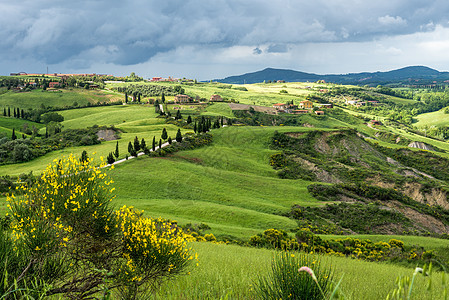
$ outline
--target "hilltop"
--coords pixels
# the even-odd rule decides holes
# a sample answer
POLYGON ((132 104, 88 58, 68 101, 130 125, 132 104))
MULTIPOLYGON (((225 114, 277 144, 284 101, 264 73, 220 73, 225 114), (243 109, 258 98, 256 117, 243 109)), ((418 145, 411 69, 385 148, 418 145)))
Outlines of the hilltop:
POLYGON ((260 71, 227 77, 223 79, 216 79, 215 81, 224 83, 235 84, 246 84, 258 83, 266 81, 277 81, 279 80, 287 82, 314 82, 320 80, 324 80, 330 82, 342 84, 380 84, 395 83, 403 81, 427 80, 438 81, 449 80, 449 72, 440 72, 431 68, 423 66, 410 66, 399 69, 385 72, 369 72, 342 74, 337 75, 333 74, 318 74, 302 72, 293 70, 268 68, 260 71))

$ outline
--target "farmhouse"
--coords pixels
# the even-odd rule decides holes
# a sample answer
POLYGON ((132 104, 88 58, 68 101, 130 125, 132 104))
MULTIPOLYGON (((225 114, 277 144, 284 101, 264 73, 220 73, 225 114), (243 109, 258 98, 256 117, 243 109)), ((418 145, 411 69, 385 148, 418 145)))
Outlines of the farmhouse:
POLYGON ((179 94, 174 97, 174 102, 177 103, 186 103, 190 101, 190 97, 186 95, 180 94, 179 94))
POLYGON ((218 102, 224 101, 223 100, 223 98, 219 95, 215 94, 210 97, 210 101, 215 102, 213 101, 218 102))
POLYGON ((315 114, 318 115, 324 115, 324 111, 315 111, 315 114))
POLYGON ((360 101, 356 100, 350 100, 348 101, 347 99, 346 103, 351 105, 355 105, 360 101))
POLYGON ((279 111, 282 111, 286 109, 288 105, 287 104, 279 103, 275 103, 277 104, 273 104, 273 108, 274 108, 279 111))
POLYGON ((49 88, 52 88, 59 87, 59 82, 50 82, 49 84, 49 88))
POLYGON ((303 100, 305 101, 301 101, 299 105, 299 107, 305 109, 309 109, 313 108, 313 104, 312 102, 308 100, 303 100))

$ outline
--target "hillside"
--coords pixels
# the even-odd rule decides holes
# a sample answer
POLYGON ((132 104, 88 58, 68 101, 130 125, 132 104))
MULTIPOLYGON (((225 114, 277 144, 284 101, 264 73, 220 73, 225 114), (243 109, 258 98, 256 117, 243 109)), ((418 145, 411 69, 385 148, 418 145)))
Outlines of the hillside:
POLYGON ((299 133, 274 134, 272 148, 283 151, 272 156, 270 160, 272 166, 277 169, 279 178, 297 178, 328 183, 333 185, 321 184, 309 185, 308 190, 316 198, 323 201, 330 201, 325 208, 301 208, 305 214, 299 219, 304 222, 320 226, 333 224, 343 231, 362 233, 401 234, 405 232, 446 234, 449 229, 449 204, 447 196, 449 175, 446 168, 449 164, 449 160, 431 154, 427 151, 412 151, 405 148, 393 151, 389 149, 366 141, 353 131, 337 131, 327 132, 314 131, 306 133, 299 133), (364 217, 356 220, 348 216, 353 214, 364 217))
POLYGON ((449 79, 449 72, 442 72, 423 66, 411 66, 395 70, 384 72, 368 72, 344 74, 337 75, 331 74, 316 74, 284 69, 267 68, 263 70, 246 74, 227 77, 223 79, 214 79, 218 82, 233 84, 247 84, 258 83, 266 81, 275 81, 282 80, 288 82, 314 82, 320 80, 324 80, 330 82, 342 84, 384 84, 408 80, 437 80, 441 81, 449 79))

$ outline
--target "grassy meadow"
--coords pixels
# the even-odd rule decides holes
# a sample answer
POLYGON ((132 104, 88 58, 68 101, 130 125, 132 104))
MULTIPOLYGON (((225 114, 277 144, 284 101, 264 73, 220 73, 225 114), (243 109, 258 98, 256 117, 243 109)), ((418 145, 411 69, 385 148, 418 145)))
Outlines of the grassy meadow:
POLYGON ((418 121, 417 122, 413 124, 417 127, 432 126, 448 126, 449 124, 449 115, 445 113, 444 112, 445 108, 434 112, 421 114, 414 118, 418 121))
MULTIPOLYGON (((192 223, 196 224, 205 223, 212 228, 210 232, 216 235, 230 235, 242 239, 260 232, 267 228, 279 228, 292 229, 296 227, 296 222, 279 215, 288 211, 293 204, 314 206, 320 203, 307 193, 308 182, 299 180, 285 180, 277 178, 275 172, 268 164, 269 156, 276 152, 268 149, 268 142, 275 128, 228 127, 213 131, 214 141, 211 146, 180 152, 168 157, 156 158, 142 157, 117 166, 109 175, 116 181, 117 191, 117 205, 133 205, 140 209, 144 209, 147 215, 154 217, 163 217, 177 220, 180 224, 192 223)), ((286 131, 297 130, 310 130, 302 128, 286 128, 281 129, 286 131)))
MULTIPOLYGON (((297 227, 297 222, 286 216, 292 205, 319 206, 324 204, 310 195, 306 187, 314 182, 300 180, 280 179, 269 163, 270 156, 278 152, 269 148, 274 131, 285 132, 304 132, 316 130, 333 130, 337 128, 354 128, 368 136, 373 136, 377 130, 348 118, 340 118, 336 115, 326 114, 323 118, 313 115, 301 116, 308 127, 269 126, 232 126, 212 130, 213 144, 196 149, 180 151, 163 157, 142 156, 117 165, 107 172, 114 181, 115 195, 114 204, 117 208, 122 205, 133 206, 144 211, 145 216, 168 218, 182 224, 207 224, 211 229, 206 231, 216 236, 244 240, 269 228, 289 230, 297 227)), ((190 274, 166 283, 152 298, 157 299, 254 299, 253 285, 257 278, 268 273, 274 251, 230 245, 197 242, 190 244, 199 256, 199 265, 191 267, 190 274)), ((176 125, 165 123, 165 119, 156 114, 153 105, 133 104, 82 108, 58 111, 64 118, 63 129, 78 129, 95 126, 113 126, 120 130, 120 139, 90 146, 72 147, 52 152, 28 162, 11 165, 0 165, 0 175, 16 175, 32 172, 37 175, 52 161, 71 154, 79 156, 84 149, 96 161, 114 151, 117 141, 121 159, 128 155, 128 143, 136 137, 145 139, 147 146, 151 147, 153 136, 158 144, 163 128, 167 129, 168 135, 174 138, 178 129, 176 125)), ((336 281, 343 277, 341 289, 348 299, 383 299, 395 286, 395 278, 400 275, 412 275, 413 269, 392 264, 367 262, 346 258, 325 256, 322 260, 334 268, 336 281)), ((241 103, 270 106, 274 103, 294 100, 295 104, 321 89, 333 88, 332 84, 300 83, 282 83, 241 85, 225 85, 216 83, 182 84, 188 95, 196 95, 207 99, 214 93, 241 103), (235 87, 245 87, 247 91, 240 90, 235 87)), ((40 108, 42 105, 56 107, 72 106, 75 101, 80 105, 99 102, 122 100, 124 95, 110 91, 84 90, 44 91, 37 90, 25 93, 6 92, 0 95, 0 107, 40 108)), ((356 235, 353 238, 367 238, 373 241, 387 241, 392 238, 399 239, 410 245, 417 245, 440 252, 449 252, 449 241, 434 238, 406 236, 356 235)), ((227 103, 215 103, 206 106, 170 105, 166 106, 173 116, 176 112, 175 107, 181 107, 182 116, 220 116, 236 118, 227 103)), ((431 294, 425 290, 426 280, 418 275, 412 297, 416 299, 438 299, 442 292, 441 285, 435 283, 431 294)), ((44 132, 44 125, 0 116, 0 134, 10 135, 13 127, 19 133, 24 123, 35 126, 44 132)), ((449 151, 449 144, 393 128, 385 128, 390 131, 414 140, 423 141, 449 151)), ((444 116, 441 111, 419 116, 417 124, 444 123, 444 116)), ((6 213, 5 197, 0 197, 0 216, 6 213)), ((381 145, 395 147, 399 145, 378 141, 381 145)), ((433 281, 440 282, 439 274, 434 274, 433 281)), ((342 236, 321 236, 325 238, 342 238, 342 236)), ((193 131, 181 128, 183 134, 193 131)), ((163 85, 178 85, 171 83, 157 83, 163 85)), ((123 84, 115 83, 109 87, 123 84)))
MULTIPOLYGON (((193 243, 192 247, 198 253, 199 259, 198 266, 193 266, 189 275, 182 276, 175 280, 167 283, 154 295, 152 299, 256 299, 253 288, 259 277, 268 275, 272 258, 275 254, 275 251, 264 249, 249 248, 232 245, 220 245, 208 243, 193 243)), ((338 257, 326 256, 321 258, 323 264, 332 266, 335 273, 333 282, 337 283, 342 277, 341 290, 347 299, 360 300, 358 299, 371 300, 385 299, 389 292, 396 288, 395 279, 399 276, 412 276, 414 269, 385 263, 374 263, 338 257)), ((417 276, 412 293, 412 299, 430 300, 435 299, 442 299, 441 274, 434 273, 432 277, 433 284, 430 293, 426 288, 428 278, 417 276)))
POLYGON ((114 102, 119 100, 123 100, 123 97, 111 92, 107 92, 96 90, 71 89, 51 90, 43 91, 38 89, 27 92, 19 92, 9 91, 0 95, 0 108, 7 107, 17 107, 23 109, 37 109, 43 106, 48 107, 61 108, 71 106, 75 103, 84 106, 89 103, 108 102, 114 102))

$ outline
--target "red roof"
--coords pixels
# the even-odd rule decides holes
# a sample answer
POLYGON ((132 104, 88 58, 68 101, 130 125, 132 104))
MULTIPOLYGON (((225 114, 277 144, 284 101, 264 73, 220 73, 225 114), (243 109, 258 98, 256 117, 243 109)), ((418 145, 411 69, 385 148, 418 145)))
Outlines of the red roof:
POLYGON ((278 103, 277 104, 273 104, 273 106, 283 106, 286 104, 278 103))

